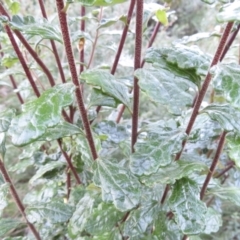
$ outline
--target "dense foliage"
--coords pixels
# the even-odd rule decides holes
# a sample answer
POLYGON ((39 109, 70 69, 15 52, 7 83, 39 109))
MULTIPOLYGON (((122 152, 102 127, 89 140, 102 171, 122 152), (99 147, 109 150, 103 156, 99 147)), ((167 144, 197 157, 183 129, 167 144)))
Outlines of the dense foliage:
POLYGON ((240 165, 240 73, 237 37, 240 26, 240 1, 193 1, 205 18, 211 12, 214 18, 204 32, 190 21, 191 30, 180 32, 184 10, 188 11, 191 19, 194 13, 185 9, 186 1, 100 0, 68 0, 21 2, 14 0, 0 1, 0 52, 1 56, 0 77, 0 238, 5 240, 52 239, 117 239, 191 240, 208 239, 238 239, 240 225, 239 221, 240 191, 239 187, 240 165), (181 38, 187 31, 195 34, 181 38), (34 8, 35 14, 30 14, 34 8), (206 51, 211 45, 211 51, 206 51))

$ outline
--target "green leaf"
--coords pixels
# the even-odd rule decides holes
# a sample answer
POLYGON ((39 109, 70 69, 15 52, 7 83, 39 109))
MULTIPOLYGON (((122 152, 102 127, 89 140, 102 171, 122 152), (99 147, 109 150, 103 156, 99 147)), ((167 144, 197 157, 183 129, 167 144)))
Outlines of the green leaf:
POLYGON ((126 0, 78 0, 76 1, 82 4, 82 5, 87 7, 94 6, 109 6, 122 3, 128 1, 126 0))
POLYGON ((139 175, 149 175, 157 171, 159 167, 167 166, 173 159, 174 154, 180 151, 182 146, 182 141, 186 138, 186 134, 180 129, 177 129, 176 126, 166 128, 159 123, 158 122, 159 126, 154 126, 153 124, 149 124, 147 131, 147 135, 144 140, 140 140, 136 143, 134 147, 135 151, 130 157, 130 169, 134 174, 139 175), (152 127, 152 130, 148 130, 152 127))
POLYGON ((156 11, 156 16, 159 22, 163 24, 164 25, 168 25, 168 19, 166 11, 167 10, 163 10, 159 9, 156 11))
POLYGON ((205 228, 204 233, 209 234, 213 232, 218 232, 219 229, 222 225, 222 221, 221 214, 212 208, 208 208, 205 220, 205 228))
POLYGON ((56 162, 50 162, 46 164, 41 166, 35 174, 30 180, 29 182, 30 184, 35 183, 33 182, 40 178, 45 174, 48 172, 49 172, 55 169, 61 169, 64 165, 65 167, 65 162, 62 162, 58 161, 56 162))
POLYGON ((230 134, 226 137, 228 149, 228 154, 231 160, 234 161, 237 167, 240 168, 240 136, 238 135, 230 135, 230 134))
POLYGON ((115 228, 117 223, 121 220, 126 213, 119 212, 114 206, 103 202, 99 204, 97 208, 93 209, 93 211, 89 218, 88 217, 87 222, 85 226, 85 230, 92 235, 101 235, 105 233, 111 232, 115 228))
POLYGON ((38 140, 39 141, 51 141, 68 136, 70 136, 78 134, 83 134, 82 130, 78 127, 77 126, 67 122, 62 121, 57 125, 51 128, 48 128, 47 132, 41 136, 38 140))
POLYGON ((126 23, 126 16, 120 16, 120 17, 105 19, 106 18, 101 19, 100 23, 99 24, 98 29, 105 28, 110 26, 114 24, 119 21, 121 21, 125 23, 126 23))
POLYGON ((15 56, 17 55, 12 55, 6 54, 2 57, 1 61, 1 65, 7 68, 10 68, 14 66, 14 64, 18 62, 20 60, 15 56))
POLYGON ((15 114, 15 111, 12 109, 8 109, 6 110, 1 112, 0 115, 0 132, 6 132, 8 129, 11 123, 11 121, 15 114))
POLYGON ((239 96, 240 86, 239 79, 240 69, 239 65, 234 63, 230 63, 232 64, 219 64, 211 69, 211 73, 212 72, 214 76, 212 81, 214 86, 215 90, 220 91, 220 92, 225 98, 225 99, 236 107, 239 107, 240 103, 240 94, 239 96))
POLYGON ((203 232, 205 228, 205 221, 207 210, 205 204, 199 198, 199 194, 200 190, 197 184, 193 181, 187 178, 182 178, 184 179, 177 180, 174 185, 172 194, 169 199, 169 204, 170 208, 174 214, 174 217, 179 227, 183 233, 188 235, 193 234, 198 234, 203 232))
POLYGON ((89 70, 85 71, 80 75, 81 79, 86 81, 86 83, 98 89, 101 89, 102 92, 116 99, 125 105, 130 109, 130 101, 129 97, 128 88, 123 84, 115 79, 113 75, 112 75, 106 71, 98 69, 93 69, 95 70, 89 70))
POLYGON ((42 223, 41 222, 45 219, 49 220, 53 223, 63 223, 68 221, 71 217, 74 211, 74 207, 70 206, 59 201, 55 200, 47 203, 41 204, 43 203, 35 203, 35 204, 31 206, 31 205, 26 208, 26 212, 28 220, 33 223, 34 222, 42 223))
POLYGON ((98 159, 95 164, 95 168, 93 182, 98 186, 102 188, 102 197, 103 201, 108 202, 113 202, 117 209, 121 211, 127 211, 132 209, 138 205, 139 203, 141 192, 141 186, 139 182, 135 176, 131 174, 131 172, 126 169, 118 164, 110 162, 107 160, 98 159))
POLYGON ((229 200, 230 201, 238 206, 240 206, 240 191, 239 187, 224 187, 220 186, 218 187, 212 188, 207 192, 210 194, 212 194, 220 198, 221 199, 225 200, 229 200))
POLYGON ((147 96, 150 100, 154 102, 159 103, 167 107, 169 111, 175 114, 180 114, 185 107, 192 105, 194 99, 196 87, 193 83, 189 81, 183 76, 178 76, 174 75, 171 71, 164 69, 159 70, 155 69, 139 69, 135 71, 135 76, 139 79, 138 84, 141 89, 147 96), (191 89, 194 91, 189 91, 191 89))
POLYGON ((9 8, 9 10, 12 12, 10 13, 14 15, 17 14, 19 12, 20 8, 20 3, 17 1, 13 1, 9 8))
POLYGON ((5 184, 1 184, 0 187, 0 218, 2 214, 2 212, 4 209, 8 204, 8 198, 7 200, 9 189, 9 184, 7 183, 3 183, 5 184))
POLYGON ((233 106, 227 104, 221 105, 215 104, 211 104, 200 111, 200 113, 207 113, 211 119, 219 123, 224 130, 229 131, 239 131, 240 129, 240 121, 239 123, 240 116, 240 112, 236 109, 232 107, 233 106))
POLYGON ((3 160, 6 152, 6 146, 5 148, 6 138, 6 134, 4 132, 0 132, 0 161, 3 160))
POLYGON ((0 218, 0 237, 2 237, 6 235, 10 230, 14 230, 16 228, 22 223, 17 220, 8 218, 0 218))
POLYGON ((89 108, 93 106, 106 106, 116 108, 118 104, 118 100, 117 102, 113 97, 111 97, 105 94, 101 91, 93 88, 88 105, 88 109, 89 108))
POLYGON ((166 47, 159 49, 150 48, 147 52, 145 58, 147 62, 156 63, 157 63, 161 66, 163 65, 163 61, 175 65, 180 69, 186 69, 189 71, 185 71, 186 78, 189 78, 190 81, 194 81, 190 79, 193 77, 196 78, 196 75, 203 76, 207 74, 210 64, 210 62, 211 58, 205 53, 201 51, 198 47, 194 46, 190 47, 180 44, 176 44, 170 47, 166 47))
POLYGON ((11 135, 13 144, 18 146, 22 146, 30 143, 37 139, 46 133, 47 129, 56 126, 61 120, 61 112, 63 108, 71 104, 73 100, 73 95, 74 87, 72 83, 67 83, 59 85, 47 90, 37 99, 27 103, 23 105, 23 113, 15 117, 12 121, 9 130, 9 134, 11 135))
POLYGON ((195 172, 208 171, 208 166, 203 163, 198 161, 193 161, 179 160, 176 162, 174 162, 169 165, 168 166, 159 168, 156 172, 148 176, 146 175, 141 176, 141 182, 150 187, 154 185, 159 183, 166 184, 173 184, 175 181, 184 177, 190 176, 191 174, 195 172))
POLYGON ((74 239, 83 231, 88 220, 88 219, 93 211, 94 204, 96 199, 95 200, 94 195, 96 195, 96 192, 90 192, 90 191, 83 196, 85 197, 82 197, 76 206, 76 210, 75 211, 70 219, 68 226, 68 231, 71 237, 74 239))
POLYGON ((39 36, 43 39, 48 39, 55 40, 61 43, 62 43, 62 40, 61 33, 60 29, 56 27, 56 25, 52 23, 45 19, 37 20, 35 20, 33 16, 30 16, 22 17, 18 15, 14 15, 11 20, 10 25, 13 29, 18 30, 27 34, 31 36, 39 36))
POLYGON ((227 22, 240 21, 240 2, 238 1, 234 1, 233 3, 229 3, 224 5, 220 10, 220 11, 217 15, 217 20, 220 22, 227 22))

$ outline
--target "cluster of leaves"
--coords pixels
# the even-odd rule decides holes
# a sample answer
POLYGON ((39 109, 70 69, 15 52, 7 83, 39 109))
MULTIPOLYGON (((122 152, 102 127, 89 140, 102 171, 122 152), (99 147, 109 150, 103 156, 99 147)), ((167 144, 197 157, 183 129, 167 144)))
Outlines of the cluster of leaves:
MULTIPOLYGON (((58 81, 59 66, 49 60, 52 56, 49 40, 57 42, 59 52, 64 49, 64 33, 54 17, 50 20, 20 15, 21 4, 13 0, 9 0, 0 6, 1 31, 0 36, 2 52, 0 82, 1 86, 9 88, 8 75, 12 81, 13 87, 23 103, 20 110, 16 103, 1 102, 4 109, 0 115, 0 217, 0 237, 6 240, 29 239, 139 239, 184 239, 188 236, 190 240, 207 239, 221 232, 222 218, 226 213, 226 205, 231 205, 235 212, 240 205, 240 188, 234 177, 239 176, 240 138, 240 85, 238 77, 240 73, 240 66, 233 62, 219 63, 210 68, 212 56, 202 51, 199 47, 187 45, 200 39, 209 39, 213 34, 200 34, 183 39, 174 44, 159 48, 149 48, 144 55, 145 66, 134 71, 121 66, 116 75, 109 72, 111 57, 106 54, 101 59, 107 66, 95 64, 91 69, 92 60, 78 63, 85 69, 79 73, 79 86, 75 83, 72 74, 73 65, 69 71, 64 55, 62 65, 67 81, 58 81), (132 78, 137 79, 141 97, 153 107, 157 106, 167 112, 162 118, 142 119, 141 105, 137 140, 132 150, 131 145, 132 127, 129 120, 135 110, 131 103, 136 100, 136 96, 130 94, 133 86, 132 78), (21 33, 36 54, 30 55, 24 44, 18 43, 28 62, 27 67, 34 78, 40 93, 39 97, 34 96, 25 68, 19 68, 24 63, 16 54, 16 47, 8 32, 21 33), (212 89, 205 97, 190 133, 186 131, 192 115, 194 105, 202 91, 205 76, 212 75, 212 89), (47 73, 36 58, 41 58, 56 81, 56 85, 48 88, 47 73), (126 107, 126 112, 121 123, 116 123, 115 118, 122 106, 126 107), (82 111, 77 91, 81 88, 85 106, 82 111), (85 127, 91 124, 92 143, 85 127), (16 214, 17 208, 13 207, 13 199, 23 215, 16 214), (89 123, 84 122, 84 111, 86 107, 89 123), (225 145, 220 147, 219 139, 225 138, 225 145), (21 192, 22 198, 17 198, 14 189, 21 192), (2 13, 5 7, 12 17, 2 13), (97 158, 94 157, 93 145, 97 152, 97 158), (11 182, 7 172, 13 177, 11 182), (33 231, 26 231, 26 227, 33 231)), ((102 29, 114 29, 118 23, 128 26, 126 15, 103 19, 104 11, 129 4, 127 0, 80 0, 66 2, 66 6, 59 15, 66 13, 69 24, 72 47, 77 40, 81 43, 80 54, 84 52, 97 57, 98 51, 97 41, 101 38, 105 39, 104 34, 100 34, 102 29), (73 8, 83 9, 86 15, 79 17, 75 17, 73 8), (76 24, 84 20, 87 27, 75 32, 76 24), (95 39, 88 27, 88 23, 96 27, 97 33, 95 39)), ((155 19, 157 24, 168 25, 168 8, 156 3, 146 3, 144 7, 142 29, 137 29, 144 35, 150 19, 155 19)), ((217 18, 222 23, 239 21, 240 11, 239 1, 222 6, 217 18)), ((9 95, 8 99, 14 99, 14 95, 9 95)), ((239 29, 237 24, 233 31, 239 29)), ((204 1, 210 3, 215 1, 204 1)))

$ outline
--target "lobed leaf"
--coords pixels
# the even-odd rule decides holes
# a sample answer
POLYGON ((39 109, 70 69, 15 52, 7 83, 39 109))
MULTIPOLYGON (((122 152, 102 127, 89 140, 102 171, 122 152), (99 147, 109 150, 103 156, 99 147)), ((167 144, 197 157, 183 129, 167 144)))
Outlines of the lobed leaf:
POLYGON ((39 98, 28 103, 24 104, 22 108, 23 112, 12 120, 9 130, 9 134, 11 135, 13 144, 18 146, 22 146, 30 143, 42 136, 46 133, 47 129, 56 126, 61 120, 61 112, 63 108, 71 104, 73 100, 73 95, 74 87, 72 83, 66 83, 54 87, 45 91, 39 98))
POLYGON ((220 22, 227 22, 240 21, 240 2, 238 1, 234 1, 234 2, 226 4, 220 9, 220 11, 217 15, 217 20, 220 22))
POLYGON ((26 213, 27 217, 30 222, 36 222, 40 223, 46 219, 52 222, 53 223, 62 223, 66 222, 70 219, 73 214, 75 208, 71 206, 64 203, 60 201, 55 200, 50 202, 44 203, 35 203, 35 204, 31 206, 31 205, 26 208, 26 213))
POLYGON ((211 119, 219 123, 224 130, 229 131, 235 131, 239 132, 240 128, 240 124, 239 120, 240 116, 240 112, 236 109, 231 106, 232 105, 226 104, 221 105, 215 104, 211 104, 200 111, 200 113, 207 113, 211 119))
POLYGON ((113 75, 112 75, 106 71, 99 69, 93 69, 95 70, 90 70, 84 71, 81 75, 81 79, 85 81, 86 81, 86 83, 98 89, 101 89, 102 92, 116 99, 120 102, 127 106, 130 110, 130 101, 129 97, 128 88, 123 84, 115 79, 113 75))
POLYGON ((118 164, 110 162, 107 160, 98 159, 95 164, 94 176, 93 180, 96 185, 102 188, 102 197, 103 201, 108 202, 113 202, 114 206, 121 211, 127 211, 132 209, 138 205, 140 200, 141 192, 141 186, 139 182, 135 176, 129 171, 123 167, 118 164))
POLYGON ((47 20, 45 19, 37 20, 32 16, 30 16, 22 17, 18 15, 13 15, 11 22, 10 20, 10 25, 13 29, 18 30, 27 34, 31 36, 39 36, 43 39, 48 39, 55 40, 61 43, 62 43, 61 30, 47 20))
POLYGON ((204 233, 209 234, 213 232, 218 232, 219 229, 222 225, 222 221, 221 214, 214 209, 212 208, 208 208, 205 220, 205 226, 204 233))
POLYGON ((211 69, 212 74, 214 75, 213 78, 213 83, 215 90, 220 91, 227 101, 231 103, 234 107, 239 107, 240 103, 240 86, 239 79, 240 69, 239 65, 234 63, 228 64, 221 64, 221 63, 211 69))
POLYGON ((188 235, 193 234, 198 234, 203 232, 205 228, 205 220, 207 212, 207 209, 205 205, 199 198, 199 193, 200 191, 198 185, 193 181, 187 178, 183 178, 176 181, 173 187, 173 191, 169 199, 169 205, 174 214, 175 219, 179 227, 183 233, 188 235))

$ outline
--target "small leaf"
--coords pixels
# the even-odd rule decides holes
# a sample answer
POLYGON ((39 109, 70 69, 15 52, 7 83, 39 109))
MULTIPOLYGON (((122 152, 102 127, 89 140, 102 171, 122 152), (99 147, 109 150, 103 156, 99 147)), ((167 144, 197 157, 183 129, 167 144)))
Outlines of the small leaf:
POLYGON ((7 110, 1 112, 0 117, 0 132, 6 132, 8 129, 11 123, 11 121, 15 114, 15 111, 11 109, 7 109, 7 110))
POLYGON ((209 234, 213 232, 218 232, 219 229, 222 225, 222 221, 221 214, 217 212, 217 211, 212 208, 208 208, 205 220, 205 224, 206 228, 205 227, 204 233, 209 234))
POLYGON ((9 8, 12 14, 14 15, 18 13, 20 9, 20 3, 17 1, 13 1, 10 7, 9 8))
POLYGON ((65 162, 62 162, 59 161, 55 162, 50 162, 45 165, 42 165, 35 174, 30 180, 29 183, 31 184, 35 181, 40 178, 45 174, 48 172, 53 171, 51 170, 62 168, 65 164, 65 162))
POLYGON ((5 184, 1 184, 0 187, 0 218, 2 214, 2 212, 4 209, 8 204, 8 198, 7 200, 9 189, 9 184, 7 183, 3 183, 5 184))
POLYGON ((205 221, 207 210, 205 205, 199 198, 199 194, 200 190, 197 184, 193 181, 187 178, 182 178, 184 179, 177 180, 174 185, 172 194, 169 200, 169 205, 174 214, 175 219, 179 227, 183 233, 188 235, 193 234, 198 234, 203 232, 205 228, 205 221))
POLYGON ((85 230, 92 235, 99 235, 110 232, 114 229, 117 223, 122 219, 125 214, 125 213, 120 212, 112 205, 103 202, 99 204, 97 208, 93 209, 93 211, 89 218, 88 217, 87 222, 85 226, 85 230))
POLYGON ((21 224, 23 224, 17 220, 8 218, 0 218, 0 237, 4 237, 10 230, 14 230, 16 228, 21 224))
POLYGON ((98 29, 105 28, 110 26, 114 24, 119 21, 123 21, 123 23, 126 18, 126 17, 123 16, 120 17, 107 19, 102 18, 104 19, 101 19, 100 23, 99 24, 98 29))
POLYGON ((5 142, 6 144, 6 134, 4 132, 0 132, 0 162, 3 158, 4 160, 4 158, 6 151, 5 142))
POLYGON ((14 66, 14 64, 18 62, 20 60, 14 55, 5 54, 2 58, 1 61, 1 65, 7 68, 10 68, 14 66))
POLYGON ((238 168, 240 168, 240 136, 238 135, 234 136, 236 135, 229 135, 231 134, 227 135, 226 140, 227 138, 228 154, 231 160, 233 160, 238 168))
POLYGON ((159 22, 166 26, 167 24, 168 26, 168 19, 167 15, 166 10, 164 10, 158 9, 156 12, 156 16, 159 22))
POLYGON ((220 11, 217 15, 217 20, 220 22, 229 22, 240 21, 240 2, 238 1, 234 1, 234 2, 226 4, 222 7, 220 11))
POLYGON ((50 201, 52 202, 44 203, 45 204, 39 203, 35 203, 35 204, 31 206, 31 205, 26 208, 26 212, 28 220, 33 223, 33 222, 37 222, 40 223, 46 219, 50 220, 53 223, 60 223, 67 222, 71 217, 74 211, 74 207, 70 206, 59 201, 50 201))
POLYGON ((217 91, 220 91, 227 101, 231 103, 234 106, 238 108, 240 104, 240 93, 239 95, 240 90, 240 86, 239 79, 240 69, 239 65, 234 63, 228 64, 221 64, 221 63, 211 69, 211 71, 214 75, 213 79, 213 83, 214 87, 217 91))
POLYGON ((56 28, 55 25, 49 22, 45 19, 38 20, 35 20, 33 16, 20 17, 19 15, 13 15, 11 23, 10 21, 10 26, 14 29, 21 31, 31 36, 39 36, 43 39, 48 39, 55 40, 61 43, 62 43, 62 40, 61 33, 60 29, 56 28))
POLYGON ((97 69, 93 69, 95 70, 89 70, 85 71, 80 75, 81 79, 86 81, 87 84, 92 85, 96 88, 101 89, 103 93, 104 93, 116 99, 121 102, 125 105, 130 109, 130 101, 129 97, 128 88, 123 84, 115 79, 113 75, 112 75, 106 71, 97 69))
POLYGON ((30 143, 42 136, 47 130, 49 128, 56 126, 60 122, 61 118, 61 114, 62 108, 67 106, 71 104, 73 100, 73 96, 74 86, 70 83, 65 83, 67 84, 62 84, 45 91, 38 99, 34 100, 23 105, 23 113, 15 117, 12 121, 9 129, 9 133, 12 137, 12 143, 18 146, 22 146, 30 143))
POLYGON ((62 121, 57 125, 51 128, 48 128, 47 132, 41 136, 38 140, 39 141, 51 141, 68 136, 70 136, 78 134, 83 134, 82 130, 78 127, 77 126, 67 122, 62 121))
POLYGON ((240 206, 240 191, 239 187, 226 187, 218 186, 220 187, 211 188, 209 191, 209 193, 214 195, 220 198, 221 199, 225 200, 229 200, 230 201, 238 206, 240 206))
POLYGON ((140 184, 135 176, 131 174, 131 172, 126 169, 118 164, 110 162, 107 160, 98 159, 95 164, 94 176, 93 180, 96 185, 102 188, 102 197, 103 201, 108 202, 113 202, 117 209, 121 211, 125 211, 130 210, 135 207, 139 204, 140 196, 141 185, 140 184))
POLYGON ((221 105, 215 104, 211 104, 200 111, 200 113, 207 113, 211 119, 219 123, 224 130, 229 131, 239 131, 240 129, 240 121, 239 123, 240 116, 240 112, 236 109, 232 107, 233 106, 227 104, 221 105))
POLYGON ((125 2, 128 0, 78 0, 76 1, 82 4, 82 5, 87 7, 94 6, 109 6, 125 2))
POLYGON ((146 185, 151 187, 152 186, 159 183, 166 184, 174 183, 175 181, 184 177, 188 177, 189 176, 193 173, 195 172, 208 171, 208 166, 201 162, 193 161, 179 160, 176 162, 174 162, 169 165, 168 166, 159 168, 156 172, 148 176, 144 175, 140 178, 142 182, 146 185))

